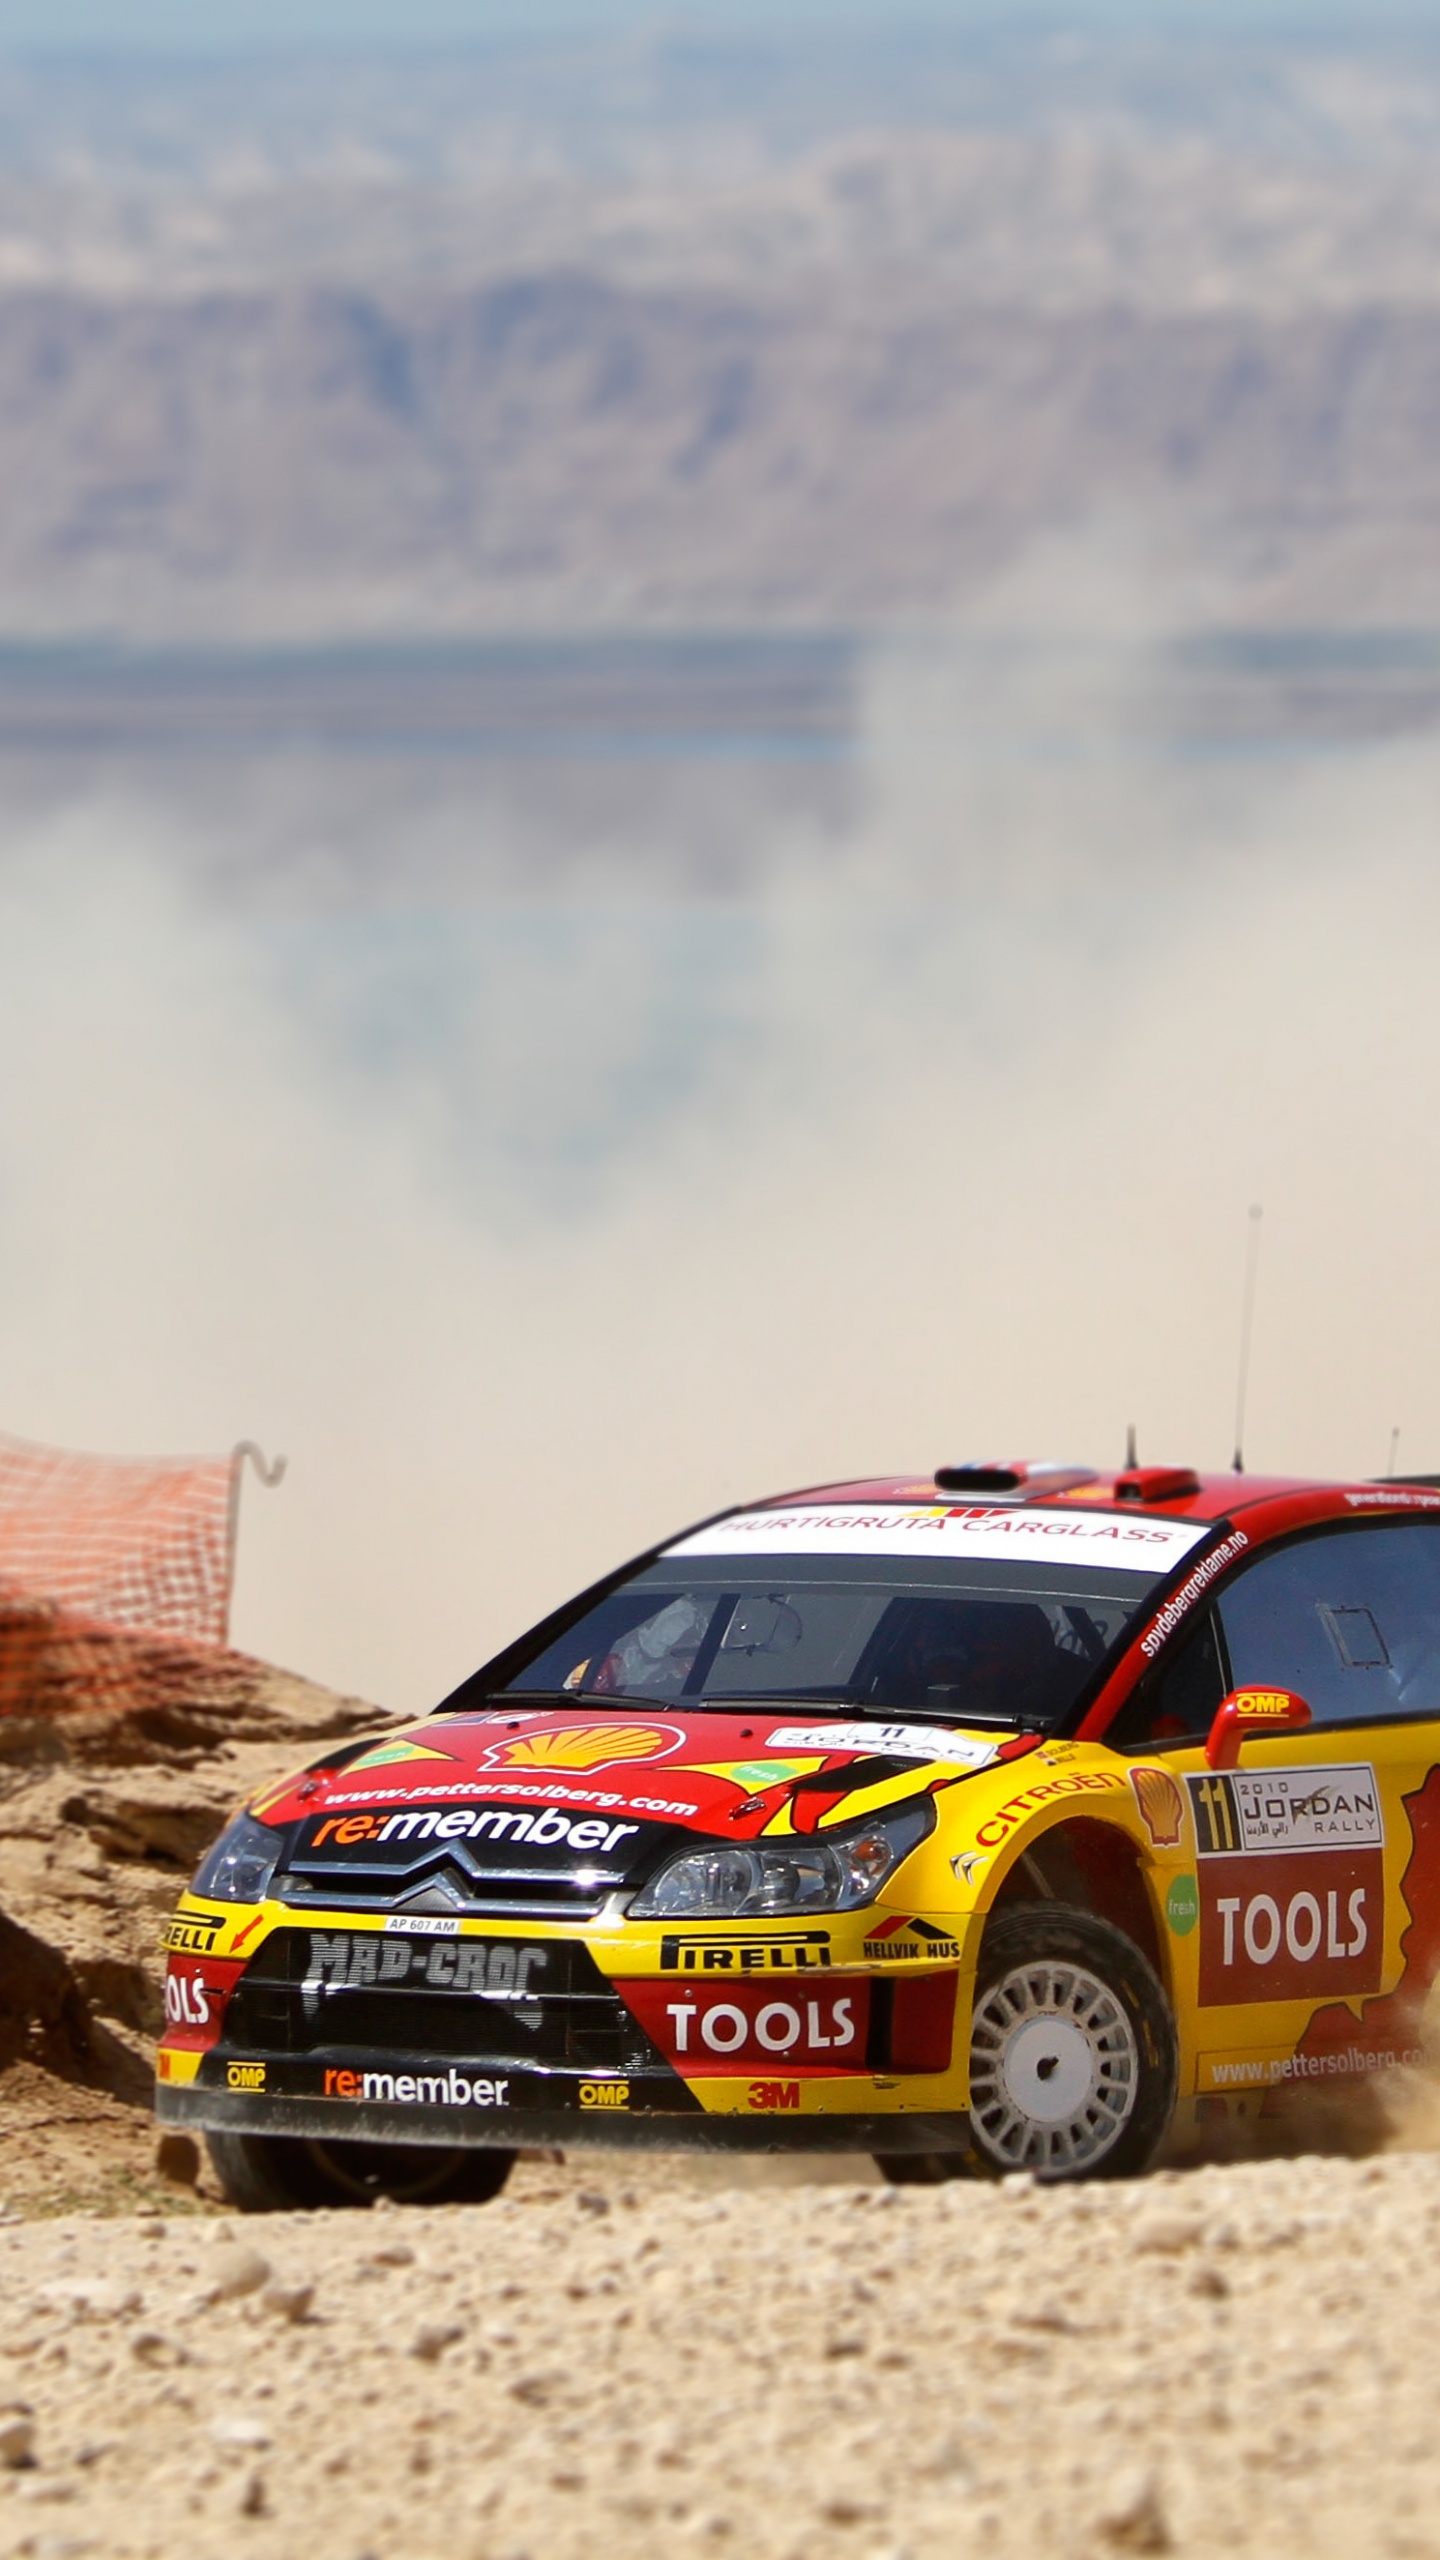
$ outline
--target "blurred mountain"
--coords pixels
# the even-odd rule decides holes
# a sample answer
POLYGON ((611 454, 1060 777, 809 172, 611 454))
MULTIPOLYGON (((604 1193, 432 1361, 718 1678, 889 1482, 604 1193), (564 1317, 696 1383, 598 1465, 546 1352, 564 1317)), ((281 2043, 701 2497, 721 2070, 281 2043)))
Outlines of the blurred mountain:
POLYGON ((0 75, 0 631, 240 638, 634 625, 873 624, 943 615, 988 597, 1024 612, 1026 563, 1124 554, 1135 591, 1176 619, 1355 624, 1433 621, 1440 578, 1440 79, 1434 59, 1132 45, 1108 60, 1060 42, 1019 52, 901 49, 832 63, 810 85, 762 47, 498 56, 445 66, 112 75, 30 67, 0 75))

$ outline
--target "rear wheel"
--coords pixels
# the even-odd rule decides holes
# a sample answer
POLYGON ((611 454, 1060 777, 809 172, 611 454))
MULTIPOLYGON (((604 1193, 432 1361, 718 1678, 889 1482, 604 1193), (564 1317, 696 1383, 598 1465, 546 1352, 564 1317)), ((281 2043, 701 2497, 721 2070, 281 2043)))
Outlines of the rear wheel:
POLYGON ((227 2199, 242 2211, 259 2212, 318 2208, 366 2207, 383 2198, 403 2205, 489 2201, 504 2185, 517 2155, 509 2150, 340 2141, 311 2141, 289 2137, 207 2132, 207 2151, 227 2199))
POLYGON ((1169 2125, 1175 2101, 1178 2056, 1173 2017, 1158 1979, 1140 1950, 1110 1923, 1060 1904, 1038 1904, 1005 1912, 992 1921, 984 1940, 972 2016, 970 2055, 971 2166, 984 2177, 1026 2170, 1052 2181, 1135 2175, 1148 2166, 1169 2125))

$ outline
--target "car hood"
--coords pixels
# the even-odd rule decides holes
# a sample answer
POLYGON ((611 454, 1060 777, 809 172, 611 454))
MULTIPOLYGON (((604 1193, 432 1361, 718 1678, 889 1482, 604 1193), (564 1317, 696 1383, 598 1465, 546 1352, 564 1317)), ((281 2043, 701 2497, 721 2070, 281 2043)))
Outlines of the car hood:
POLYGON ((395 1815, 419 1817, 403 1824, 404 1837, 473 1837, 476 1813, 548 1807, 565 1814, 581 1854, 599 1848, 599 1835, 623 1820, 635 1840, 661 1826, 742 1840, 772 1829, 809 1832, 866 1811, 872 1802, 949 1785, 1033 1747, 1034 1737, 899 1720, 878 1721, 786 1703, 724 1713, 649 1708, 625 1700, 595 1710, 511 1707, 434 1718, 334 1758, 254 1800, 250 1810, 272 1825, 300 1824, 306 1849, 342 1851, 401 1832, 395 1815))

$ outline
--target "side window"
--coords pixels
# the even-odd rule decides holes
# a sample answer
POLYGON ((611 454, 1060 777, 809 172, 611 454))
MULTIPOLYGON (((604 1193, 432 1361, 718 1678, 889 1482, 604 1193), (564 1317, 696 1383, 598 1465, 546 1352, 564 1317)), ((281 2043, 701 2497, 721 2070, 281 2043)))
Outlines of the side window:
POLYGON ((1233 1685, 1261 1684, 1288 1687, 1307 1699, 1317 1724, 1440 1715, 1440 1523, 1425 1521, 1328 1530, 1258 1560, 1225 1589, 1218 1603, 1233 1685))
POLYGON ((1143 1676, 1105 1739, 1121 1750, 1147 1750, 1205 1737, 1228 1686, 1213 1612, 1208 1611, 1180 1642, 1166 1649, 1158 1663, 1143 1676))

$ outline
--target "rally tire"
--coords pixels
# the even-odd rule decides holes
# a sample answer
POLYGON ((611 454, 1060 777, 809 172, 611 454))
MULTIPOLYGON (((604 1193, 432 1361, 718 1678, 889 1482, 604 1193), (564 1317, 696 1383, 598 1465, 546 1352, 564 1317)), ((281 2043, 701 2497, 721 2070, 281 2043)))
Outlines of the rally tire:
POLYGON ((1178 2052, 1174 2016, 1154 1970, 1134 1942, 1105 1920, 1060 1904, 1034 1904, 1002 1912, 991 1921, 983 1941, 970 2026, 970 2173, 988 2178, 1027 2171, 1047 2181, 1114 2179, 1140 2174, 1149 2166, 1172 2121, 1177 2088, 1178 2052))
POLYGON ((434 2147, 408 2144, 310 2141, 293 2137, 208 2131, 205 2138, 210 2160, 227 2200, 243 2212, 263 2212, 331 2208, 365 2208, 384 2198, 399 2204, 479 2203, 490 2200, 505 2184, 517 2154, 503 2149, 434 2147))

